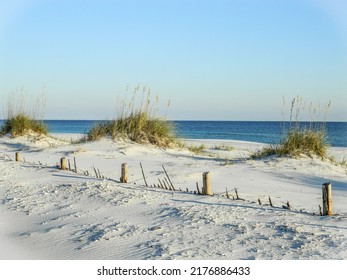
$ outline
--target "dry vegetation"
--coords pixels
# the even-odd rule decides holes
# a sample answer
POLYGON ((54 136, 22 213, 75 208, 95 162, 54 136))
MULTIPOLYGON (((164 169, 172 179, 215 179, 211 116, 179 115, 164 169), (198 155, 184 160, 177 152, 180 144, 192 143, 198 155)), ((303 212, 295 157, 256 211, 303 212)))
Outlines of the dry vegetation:
POLYGON ((108 136, 114 139, 121 138, 130 140, 139 143, 150 143, 160 147, 169 147, 175 145, 177 141, 175 136, 173 123, 170 122, 163 118, 157 117, 156 115, 158 111, 158 96, 156 96, 154 102, 151 98, 151 93, 150 89, 143 88, 141 93, 139 86, 135 88, 132 99, 127 103, 124 99, 119 102, 120 105, 117 111, 118 115, 115 119, 102 123, 97 124, 92 127, 84 140, 91 141, 97 140, 103 137, 108 136), (140 96, 141 101, 137 102, 140 96))
POLYGON ((5 117, 4 123, 0 129, 0 135, 11 134, 12 137, 16 137, 24 135, 29 133, 42 134, 47 134, 47 129, 43 121, 43 117, 45 105, 45 97, 42 93, 33 103, 31 107, 28 106, 25 96, 22 91, 21 95, 12 94, 9 98, 7 106, 6 119, 5 117))
MULTIPOLYGON (((291 104, 289 124, 289 128, 285 128, 285 122, 283 122, 283 126, 284 136, 279 144, 268 146, 257 152, 252 155, 252 158, 259 158, 273 155, 284 156, 284 155, 293 157, 301 155, 301 154, 311 156, 318 156, 322 158, 326 158, 327 147, 328 147, 326 140, 326 117, 330 107, 331 102, 328 102, 325 106, 321 107, 320 104, 316 106, 311 102, 308 109, 309 122, 301 122, 301 114, 307 109, 306 104, 300 97, 297 97, 292 100, 291 104)), ((285 103, 283 100, 283 107, 285 107, 285 103)), ((285 114, 283 110, 281 114, 285 114)))

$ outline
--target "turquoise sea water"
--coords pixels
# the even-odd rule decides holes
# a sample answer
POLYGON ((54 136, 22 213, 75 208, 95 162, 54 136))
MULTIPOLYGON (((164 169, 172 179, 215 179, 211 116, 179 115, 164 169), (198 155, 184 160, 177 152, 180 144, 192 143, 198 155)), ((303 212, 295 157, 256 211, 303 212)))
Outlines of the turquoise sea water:
MULTIPOLYGON (((289 123, 261 121, 172 121, 175 124, 177 136, 181 138, 194 139, 216 139, 233 140, 248 141, 273 144, 278 143, 282 136, 284 129, 289 129, 289 123)), ((101 123, 105 121, 89 120, 44 120, 50 133, 86 133, 92 125, 98 122, 101 123)), ((327 132, 327 140, 328 144, 334 147, 347 147, 347 122, 326 122, 327 132)), ((308 125, 308 123, 301 123, 302 126, 308 125)), ((1 126, 2 121, 0 121, 1 126)))

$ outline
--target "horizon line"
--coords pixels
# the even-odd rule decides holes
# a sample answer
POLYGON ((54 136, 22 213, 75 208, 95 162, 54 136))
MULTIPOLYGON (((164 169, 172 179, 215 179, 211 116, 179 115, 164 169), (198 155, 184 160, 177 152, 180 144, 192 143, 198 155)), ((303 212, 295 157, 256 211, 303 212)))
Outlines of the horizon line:
MULTIPOLYGON (((289 122, 295 123, 297 122, 302 123, 300 122, 319 123, 337 122, 346 123, 347 121, 347 120, 312 120, 302 120, 298 121, 294 120, 290 121, 291 120, 237 120, 209 119, 211 120, 205 119, 175 119, 173 120, 167 119, 167 121, 176 122, 184 121, 188 122, 282 122, 291 123, 289 122)), ((40 119, 43 121, 109 121, 114 119, 64 119, 52 118, 49 118, 45 119, 40 119)), ((8 119, 0 119, 0 121, 4 121, 8 119)))

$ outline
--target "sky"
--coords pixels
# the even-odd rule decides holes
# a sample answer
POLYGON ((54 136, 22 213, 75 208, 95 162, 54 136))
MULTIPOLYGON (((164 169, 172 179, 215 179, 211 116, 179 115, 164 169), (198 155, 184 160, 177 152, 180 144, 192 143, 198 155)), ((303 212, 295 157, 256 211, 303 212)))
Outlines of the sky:
POLYGON ((332 101, 327 120, 336 121, 347 121, 347 0, 197 0, 82 0, 0 0, 0 104, 4 108, 11 93, 24 93, 29 99, 44 92, 46 100, 45 119, 110 119, 116 115, 119 100, 129 100, 136 86, 150 88, 152 96, 159 95, 158 114, 174 120, 281 120, 283 116, 282 98, 286 100, 287 113, 291 99, 299 95, 306 101, 318 105, 332 101))

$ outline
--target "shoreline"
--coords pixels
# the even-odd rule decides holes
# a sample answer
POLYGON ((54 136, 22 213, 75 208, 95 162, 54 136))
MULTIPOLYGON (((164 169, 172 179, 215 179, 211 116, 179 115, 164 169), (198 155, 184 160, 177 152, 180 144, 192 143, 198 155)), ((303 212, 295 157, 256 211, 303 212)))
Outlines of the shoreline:
MULTIPOLYGON (((233 146, 233 145, 240 149, 244 148, 245 149, 250 149, 253 151, 255 151, 271 144, 267 143, 256 142, 248 141, 237 140, 223 139, 191 139, 179 138, 179 140, 187 144, 192 144, 195 146, 204 145, 208 148, 212 148, 219 145, 233 146)), ((347 160, 347 147, 333 147, 329 146, 328 151, 329 155, 334 157, 338 163, 342 161, 347 160)), ((74 141, 82 138, 87 134, 69 133, 52 133, 48 135, 65 141, 74 141)))
MULTIPOLYGON (((282 121, 270 121, 266 122, 260 121, 178 121, 175 131, 178 138, 195 139, 199 139, 208 138, 226 140, 232 139, 239 140, 265 143, 266 144, 274 144, 278 143, 283 135, 283 130, 282 121)), ((85 134, 90 128, 94 122, 90 120, 74 120, 70 122, 69 120, 51 120, 50 123, 47 127, 50 133, 59 133, 64 132, 73 133, 77 133, 81 135, 85 134)), ((347 138, 347 122, 328 122, 327 133, 329 145, 339 147, 347 147, 347 143, 345 139, 347 138)), ((289 122, 285 122, 287 127, 289 126, 289 122)), ((101 122, 105 122, 108 120, 104 120, 101 122)), ((308 122, 302 122, 305 124, 308 122)))

